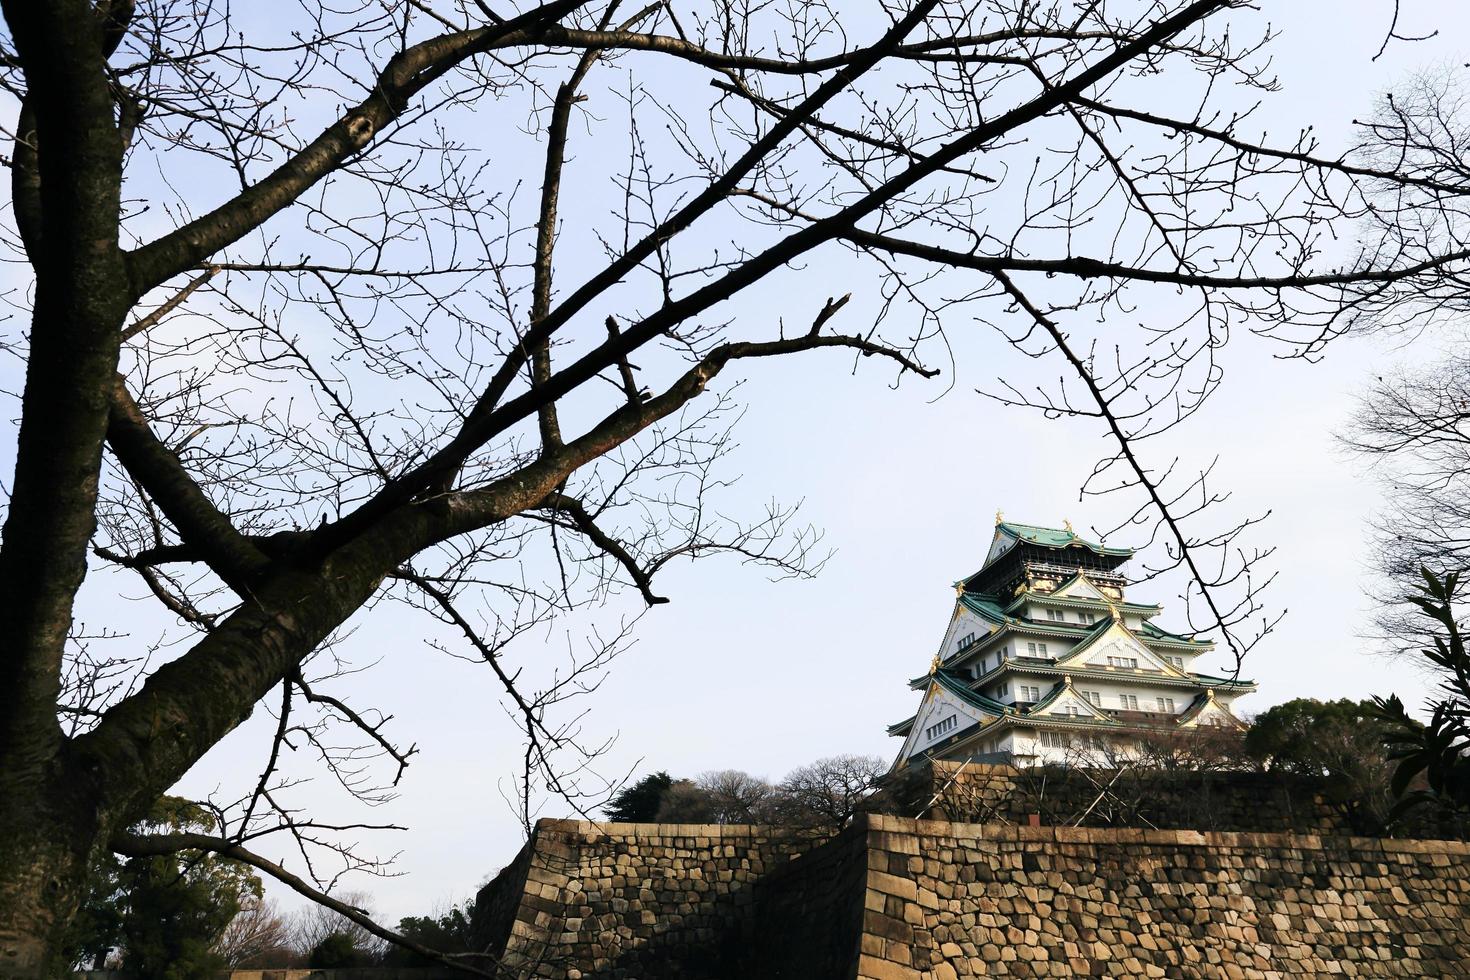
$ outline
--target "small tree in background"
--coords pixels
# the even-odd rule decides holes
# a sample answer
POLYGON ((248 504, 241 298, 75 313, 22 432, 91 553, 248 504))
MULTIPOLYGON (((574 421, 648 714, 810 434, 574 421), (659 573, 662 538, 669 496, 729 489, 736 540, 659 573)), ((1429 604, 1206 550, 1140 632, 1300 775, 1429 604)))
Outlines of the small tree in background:
POLYGON ((330 969, 358 967, 366 965, 370 962, 368 954, 358 947, 351 936, 344 932, 334 932, 323 938, 310 952, 308 959, 308 966, 314 969, 330 969))
MULTIPOLYGON (((169 855, 131 858, 121 869, 117 878, 120 903, 120 938, 124 950, 123 967, 126 974, 151 980, 191 980, 209 977, 227 965, 215 945, 246 902, 261 897, 261 882, 246 866, 221 857, 169 855)), ((150 816, 148 833, 214 830, 215 820, 199 806, 177 798, 164 797, 150 816)))
MULTIPOLYGON (((660 792, 658 806, 652 817, 638 817, 670 823, 765 824, 839 831, 863 805, 888 767, 881 758, 847 754, 824 758, 795 769, 776 785, 740 770, 728 769, 707 771, 694 780, 673 778, 660 792)), ((668 774, 660 773, 642 780, 624 793, 639 794, 622 812, 648 814, 647 809, 640 809, 653 794, 643 785, 668 774)))
POLYGON ((1420 650, 1440 677, 1439 698, 1430 702, 1431 718, 1424 724, 1410 716, 1399 697, 1374 698, 1378 714, 1386 724, 1390 758, 1397 763, 1390 785, 1397 802, 1391 812, 1398 817, 1423 808, 1433 819, 1450 819, 1462 827, 1470 809, 1470 723, 1470 660, 1453 608, 1459 586, 1459 573, 1449 573, 1442 578, 1427 568, 1421 569, 1422 585, 1409 599, 1432 623, 1431 645, 1420 650))
MULTIPOLYGON (((185 860, 173 854, 121 861, 108 852, 93 860, 84 902, 66 937, 66 961, 78 968, 103 969, 115 950, 121 954, 124 973, 137 977, 182 978, 206 976, 223 967, 237 965, 228 936, 249 910, 261 907, 261 882, 244 864, 213 856, 185 860)), ((147 818, 134 826, 137 832, 178 832, 213 829, 214 819, 200 807, 176 797, 161 798, 147 818)))
POLYGON ((722 824, 748 824, 768 822, 774 793, 773 787, 766 780, 738 770, 729 769, 705 772, 695 782, 708 798, 714 822, 722 824))
POLYGON ((301 959, 292 945, 290 925, 274 899, 253 895, 247 897, 240 910, 230 922, 215 944, 215 951, 229 969, 286 967, 297 965, 301 959))
POLYGON ((1392 807, 1390 780, 1392 766, 1378 709, 1373 702, 1342 699, 1327 702, 1303 697, 1274 706, 1256 718, 1245 738, 1245 750, 1269 770, 1323 779, 1326 794, 1358 833, 1381 833, 1388 824, 1392 807))
POLYGON ((694 780, 676 778, 663 796, 655 816, 656 821, 666 823, 717 823, 709 796, 694 780))
MULTIPOLYGON (((381 956, 385 945, 384 941, 360 924, 325 906, 313 904, 300 908, 292 920, 292 944, 311 961, 323 947, 330 951, 322 955, 338 955, 341 943, 332 937, 345 936, 352 947, 360 953, 360 963, 371 963, 381 956)), ((344 904, 371 916, 373 901, 371 895, 361 890, 345 892, 335 897, 344 904)), ((309 966, 325 966, 312 961, 309 966)))
MULTIPOLYGON (((477 952, 471 924, 475 902, 471 899, 442 911, 436 911, 426 916, 410 916, 399 920, 396 932, 436 951, 449 954, 477 952)), ((435 961, 399 946, 389 946, 382 959, 384 965, 411 967, 430 967, 436 965, 435 961)))
POLYGON ((614 822, 652 822, 657 818, 661 803, 674 781, 666 771, 660 771, 646 776, 634 783, 624 787, 615 794, 603 810, 608 819, 614 822))
POLYGON ((680 779, 674 781, 664 795, 656 819, 661 822, 679 823, 751 824, 772 822, 770 810, 773 788, 764 780, 739 770, 728 769, 705 772, 695 780, 680 779))
POLYGON ((860 811, 875 789, 877 781, 887 770, 887 764, 879 757, 845 754, 820 759, 813 763, 793 770, 776 787, 774 808, 780 822, 840 831, 854 814, 860 811))

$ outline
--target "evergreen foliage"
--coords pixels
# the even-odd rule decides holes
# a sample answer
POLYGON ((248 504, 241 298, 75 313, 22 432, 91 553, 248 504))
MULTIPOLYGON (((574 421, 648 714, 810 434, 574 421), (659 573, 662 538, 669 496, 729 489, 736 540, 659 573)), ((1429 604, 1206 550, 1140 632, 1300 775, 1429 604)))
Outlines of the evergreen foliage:
MULTIPOLYGON (((476 951, 473 941, 471 923, 474 906, 473 900, 468 900, 462 904, 451 908, 440 915, 412 916, 401 919, 396 930, 399 934, 441 953, 467 953, 476 951)), ((384 965, 411 967, 424 967, 437 966, 436 962, 399 946, 390 946, 383 956, 384 965)))
MULTIPOLYGON (((215 949, 219 939, 246 901, 261 896, 261 882, 246 866, 217 856, 167 855, 121 861, 108 852, 94 861, 83 905, 67 936, 67 953, 70 963, 88 967, 100 967, 113 948, 121 949, 123 970, 127 976, 163 980, 192 980, 210 977, 227 965, 215 949)), ((175 797, 164 797, 135 829, 139 832, 175 832, 214 829, 214 820, 202 807, 175 797)))
POLYGON ((1384 727, 1374 702, 1338 699, 1330 702, 1301 697, 1270 708, 1257 717, 1244 738, 1247 753, 1270 770, 1321 779, 1326 796, 1343 812, 1357 833, 1378 834, 1388 825, 1391 808, 1389 785, 1391 767, 1384 727))
POLYGON ((659 771, 646 776, 634 783, 621 789, 603 809, 604 813, 611 822, 651 822, 656 819, 665 795, 675 781, 667 772, 659 771))
POLYGON ((1420 570, 1423 583, 1409 601, 1433 623, 1430 645, 1420 651, 1440 677, 1439 698, 1431 703, 1431 718, 1424 724, 1411 716, 1397 695, 1374 699, 1380 716, 1388 725, 1391 757, 1397 764, 1390 786, 1398 801, 1394 808, 1395 816, 1426 807, 1436 816, 1462 819, 1470 814, 1470 696, 1470 656, 1453 609, 1460 581, 1458 572, 1440 577, 1426 567, 1420 570))
POLYGON ((308 959, 308 966, 314 969, 352 968, 367 965, 368 957, 356 944, 351 936, 343 932, 335 932, 322 939, 310 952, 308 959))

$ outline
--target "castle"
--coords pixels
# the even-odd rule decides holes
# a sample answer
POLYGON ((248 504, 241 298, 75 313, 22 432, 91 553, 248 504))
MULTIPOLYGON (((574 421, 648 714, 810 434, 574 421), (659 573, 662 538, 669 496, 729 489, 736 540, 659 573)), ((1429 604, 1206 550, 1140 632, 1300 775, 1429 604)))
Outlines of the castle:
POLYGON ((879 799, 834 836, 796 827, 539 821, 522 851, 476 897, 475 939, 501 975, 572 980, 731 980, 748 977, 812 980, 959 980, 973 976, 1269 979, 1289 976, 1432 977, 1470 976, 1470 843, 1359 837, 1317 779, 1272 773, 1135 767, 1126 760, 1153 737, 1239 727, 1230 705, 1254 684, 1196 672, 1193 664, 1212 647, 1153 625, 1161 608, 1127 601, 1122 567, 1133 552, 1088 541, 1073 532, 999 521, 982 568, 962 581, 946 636, 928 674, 911 682, 925 694, 916 715, 889 729, 905 741, 879 799), (1142 800, 1125 799, 1120 780, 1128 769, 1148 774, 1142 800))
POLYGON ((992 543, 980 569, 956 584, 957 597, 948 629, 928 673, 909 682, 925 696, 916 714, 888 728, 889 734, 904 737, 895 769, 926 759, 969 760, 1023 764, 1087 760, 1102 762, 1128 755, 1142 739, 1205 727, 1240 728, 1230 706, 1236 697, 1257 690, 1253 682, 1196 672, 1195 660, 1213 650, 1213 643, 1168 632, 1153 623, 1162 607, 1126 601, 1123 566, 1135 552, 1090 541, 1072 531, 1005 522, 998 514, 992 543))

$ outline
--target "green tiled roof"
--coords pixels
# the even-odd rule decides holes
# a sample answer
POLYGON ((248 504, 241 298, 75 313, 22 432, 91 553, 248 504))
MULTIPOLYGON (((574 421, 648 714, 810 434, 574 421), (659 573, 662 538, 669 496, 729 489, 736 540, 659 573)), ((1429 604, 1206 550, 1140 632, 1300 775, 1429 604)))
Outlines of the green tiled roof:
POLYGON ((1234 687, 1255 689, 1256 685, 1254 681, 1235 678, 1224 678, 1197 673, 1193 675, 1200 683, 1210 687, 1234 687))
POLYGON ((1209 697, 1207 692, 1199 694, 1195 697, 1189 706, 1178 716, 1176 724, 1183 725, 1200 714, 1209 702, 1209 697))
POLYGON ((960 595, 960 601, 964 606, 982 617, 996 624, 1004 624, 1008 618, 1004 610, 992 595, 981 593, 966 592, 960 595))
MULTIPOLYGON (((1053 704, 1068 688, 1065 680, 1054 684, 1046 695, 1027 710, 1025 718, 1041 717, 1038 713, 1053 704)), ((1080 715, 1074 718, 1067 716, 1055 716, 1055 720, 1069 720, 1075 722, 1084 720, 1095 725, 1115 726, 1119 723, 1114 719, 1097 711, 1096 715, 1080 715)), ((1090 709, 1097 710, 1090 702, 1086 702, 1090 709)), ((1047 716, 1044 720, 1053 720, 1053 716, 1047 716)))
MULTIPOLYGON (((1032 620, 1010 616, 995 596, 983 593, 965 592, 959 598, 961 605, 987 621, 1014 631, 1039 635, 1046 635, 1079 640, 1079 645, 1067 653, 1068 659, 1102 634, 1112 621, 1111 615, 1103 617, 1091 625, 1032 620)), ((1154 642, 1169 646, 1207 651, 1213 647, 1212 641, 1190 639, 1167 632, 1146 621, 1136 635, 1147 645, 1154 642)), ((1127 612, 1150 612, 1157 608, 1125 603, 1117 605, 1120 610, 1127 612)), ((967 647, 948 656, 946 661, 954 661, 971 648, 967 647)), ((925 677, 910 680, 910 686, 919 686, 925 677)), ((1001 634, 995 633, 983 639, 988 642, 1001 634)))
POLYGON ((961 604, 986 620, 997 625, 1007 625, 1029 631, 1076 638, 1083 635, 1091 629, 1083 624, 1068 624, 1046 621, 1034 621, 1007 615, 1005 610, 993 595, 981 593, 965 592, 960 597, 961 604))
MULTIPOLYGON (((1014 709, 1007 705, 980 694, 970 689, 967 680, 953 671, 942 668, 935 673, 924 678, 915 679, 911 684, 916 684, 921 680, 933 679, 944 689, 968 704, 990 714, 1001 715, 1015 715, 1014 709)), ((917 718, 917 714, 888 727, 888 735, 905 735, 910 731, 917 718)), ((961 733, 975 727, 975 723, 965 729, 961 729, 961 733)))
POLYGON ((942 668, 933 675, 943 688, 973 706, 992 714, 1003 714, 1013 713, 1013 709, 1007 705, 980 694, 970 689, 968 681, 951 671, 942 668))
POLYGON ((1166 631, 1151 622, 1144 622, 1139 632, 1143 633, 1147 639, 1151 639, 1185 645, 1206 648, 1213 647, 1213 642, 1208 640, 1192 638, 1166 631))
POLYGON ((1050 687, 1045 695, 1039 700, 1031 705, 1027 712, 1032 712, 1047 706, 1054 702, 1066 688, 1065 682, 1056 682, 1050 687))
POLYGON ((1014 610, 1028 603, 1070 605, 1088 609, 1107 611, 1116 608, 1126 614, 1130 613, 1144 618, 1161 613, 1161 606, 1127 602, 1110 602, 1105 599, 1095 599, 1084 597, 1055 596, 1051 593, 1039 592, 1027 592, 1020 595, 1004 609, 1008 612, 1014 610))
POLYGON ((1069 660, 1077 656, 1090 647, 1113 626, 1115 621, 1111 617, 1102 618, 1095 624, 1087 628, 1083 639, 1060 657, 1061 661, 1069 660))
POLYGON ((1071 531, 1002 521, 997 528, 1021 540, 1044 547, 1060 549, 1075 545, 1081 545, 1101 555, 1128 557, 1134 553, 1133 549, 1107 547, 1098 543, 1082 538, 1071 531))

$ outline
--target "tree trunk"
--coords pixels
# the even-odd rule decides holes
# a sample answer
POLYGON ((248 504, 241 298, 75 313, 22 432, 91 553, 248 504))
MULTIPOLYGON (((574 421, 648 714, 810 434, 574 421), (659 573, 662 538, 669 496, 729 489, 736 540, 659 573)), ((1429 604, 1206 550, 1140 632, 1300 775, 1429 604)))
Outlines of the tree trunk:
POLYGON ((85 886, 89 854, 106 840, 109 819, 95 804, 94 771, 71 771, 56 711, 65 646, 93 532, 99 471, 123 322, 136 297, 118 239, 123 149, 106 62, 132 15, 133 2, 95 5, 88 0, 53 0, 44 4, 0 1, 26 79, 19 171, 15 175, 12 206, 36 275, 21 419, 0 559, 0 945, 0 977, 39 977, 66 969, 55 958, 85 886))
POLYGON ((97 829, 82 826, 88 808, 79 801, 58 804, 24 793, 0 795, 0 978, 24 980, 65 975, 72 964, 59 961, 63 939, 85 889, 89 855, 99 835, 97 829))

